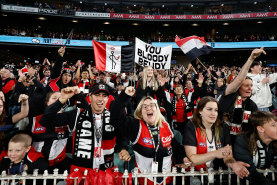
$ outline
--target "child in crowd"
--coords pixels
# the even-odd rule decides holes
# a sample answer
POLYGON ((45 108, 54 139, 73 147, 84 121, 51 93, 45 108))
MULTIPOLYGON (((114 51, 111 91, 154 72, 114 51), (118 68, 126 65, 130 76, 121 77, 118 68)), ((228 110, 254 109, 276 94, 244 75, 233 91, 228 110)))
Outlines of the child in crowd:
POLYGON ((0 172, 5 171, 10 175, 20 174, 24 171, 27 171, 27 173, 33 173, 34 168, 35 169, 39 169, 39 173, 41 173, 48 168, 48 161, 44 159, 42 153, 36 152, 32 146, 31 147, 32 140, 31 136, 27 134, 23 133, 18 133, 20 134, 17 134, 11 138, 8 144, 8 151, 2 151, 0 157, 0 172))

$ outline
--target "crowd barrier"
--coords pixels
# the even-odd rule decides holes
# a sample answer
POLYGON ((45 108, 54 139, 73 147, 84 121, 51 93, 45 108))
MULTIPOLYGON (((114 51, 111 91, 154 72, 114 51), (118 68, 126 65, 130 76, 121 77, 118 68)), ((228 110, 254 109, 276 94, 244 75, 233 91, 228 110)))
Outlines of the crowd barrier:
MULTIPOLYGON (((138 185, 138 178, 144 178, 144 185, 147 185, 147 177, 154 177, 154 185, 158 184, 156 181, 158 177, 162 177, 165 185, 166 177, 172 177, 173 180, 171 184, 173 185, 198 184, 214 184, 216 175, 218 180, 217 184, 226 184, 231 185, 235 184, 239 185, 241 180, 237 175, 236 177, 231 169, 225 170, 220 169, 216 171, 212 169, 206 171, 202 170, 200 171, 196 171, 192 167, 189 172, 184 170, 186 169, 182 169, 181 172, 177 172, 176 167, 173 167, 171 172, 155 173, 148 173, 147 171, 140 173, 136 167, 131 174, 132 181, 130 184, 130 175, 126 169, 122 177, 122 185, 129 185, 131 184, 138 185), (197 180, 199 182, 191 182, 186 181, 186 177, 198 177, 197 180), (224 176, 227 177, 224 182, 224 176)), ((44 174, 38 174, 38 170, 34 170, 33 174, 28 174, 24 172, 20 175, 7 175, 5 171, 3 171, 0 177, 1 185, 7 185, 5 184, 13 185, 17 185, 17 182, 20 181, 20 184, 25 185, 27 180, 32 182, 28 182, 27 184, 40 185, 40 184, 47 185, 51 184, 57 185, 59 180, 66 180, 69 173, 65 170, 63 174, 58 174, 58 169, 55 169, 53 174, 48 174, 47 170, 44 171, 44 174), (36 181, 40 181, 39 183, 36 181)), ((266 176, 270 175, 272 181, 276 183, 275 174, 277 171, 276 169, 272 167, 269 169, 262 170, 258 169, 259 172, 266 176)), ((76 178, 70 178, 74 181, 73 184, 76 185, 78 180, 76 176, 76 178)), ((83 178, 85 182, 87 174, 85 170, 83 178)), ((249 183, 246 179, 246 185, 249 185, 249 183)), ((62 184, 66 184, 65 182, 62 184)))

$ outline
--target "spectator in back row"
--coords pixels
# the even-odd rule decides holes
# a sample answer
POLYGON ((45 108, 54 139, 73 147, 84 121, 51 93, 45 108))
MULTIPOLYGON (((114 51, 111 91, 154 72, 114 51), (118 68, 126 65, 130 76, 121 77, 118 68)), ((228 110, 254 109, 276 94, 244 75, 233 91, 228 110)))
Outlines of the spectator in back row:
POLYGON ((270 87, 270 85, 277 82, 277 73, 269 74, 270 75, 261 73, 262 69, 261 63, 260 61, 257 61, 253 62, 250 68, 251 72, 246 75, 251 78, 253 82, 253 87, 251 99, 252 100, 256 103, 259 110, 264 111, 269 111, 269 109, 272 105, 272 95, 270 87))

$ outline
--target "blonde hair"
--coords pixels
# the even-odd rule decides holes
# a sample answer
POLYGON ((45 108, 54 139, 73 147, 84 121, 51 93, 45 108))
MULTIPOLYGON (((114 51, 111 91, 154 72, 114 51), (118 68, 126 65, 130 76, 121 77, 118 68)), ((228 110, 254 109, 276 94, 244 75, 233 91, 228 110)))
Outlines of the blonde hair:
MULTIPOLYGON (((147 69, 149 68, 153 68, 150 66, 145 66, 143 70, 142 81, 142 88, 144 91, 147 86, 147 69)), ((155 77, 153 73, 152 79, 151 79, 154 84, 154 89, 155 91, 158 90, 159 85, 158 84, 157 79, 156 81, 155 77)))
POLYGON ((136 119, 143 120, 142 111, 142 107, 144 103, 144 101, 148 99, 153 101, 152 102, 155 104, 157 110, 157 114, 155 120, 154 126, 156 126, 163 127, 162 122, 166 122, 166 121, 163 115, 161 114, 160 109, 157 103, 157 101, 150 96, 146 96, 148 97, 143 97, 139 103, 134 113, 134 116, 136 119))
POLYGON ((21 134, 17 134, 12 137, 9 142, 9 143, 13 142, 14 143, 23 143, 25 147, 27 147, 31 146, 32 141, 32 137, 30 135, 23 133, 19 133, 21 134))

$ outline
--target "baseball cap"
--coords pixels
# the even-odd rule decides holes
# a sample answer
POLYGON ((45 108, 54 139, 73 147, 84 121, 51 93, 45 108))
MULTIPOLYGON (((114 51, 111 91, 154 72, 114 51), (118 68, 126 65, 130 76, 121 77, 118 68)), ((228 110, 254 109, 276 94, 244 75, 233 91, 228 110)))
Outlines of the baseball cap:
POLYGON ((103 92, 108 93, 106 94, 110 95, 109 89, 107 85, 103 83, 98 83, 100 84, 95 84, 90 91, 90 94, 95 94, 102 91, 103 92))

